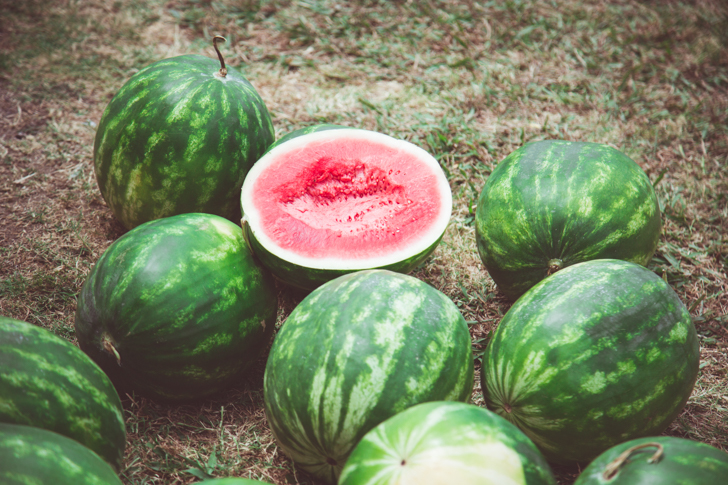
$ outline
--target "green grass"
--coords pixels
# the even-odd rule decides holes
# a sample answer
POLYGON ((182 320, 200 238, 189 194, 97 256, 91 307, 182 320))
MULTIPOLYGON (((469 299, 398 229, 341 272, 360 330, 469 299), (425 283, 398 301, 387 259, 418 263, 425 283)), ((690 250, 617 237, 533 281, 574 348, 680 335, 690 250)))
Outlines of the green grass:
MULTIPOLYGON (((376 130, 411 141, 434 154, 446 173, 454 194, 453 218, 439 249, 414 274, 443 291, 458 305, 469 324, 475 348, 482 349, 509 306, 485 272, 475 250, 473 216, 479 193, 497 162, 527 141, 556 138, 606 143, 619 148, 641 165, 656 187, 665 228, 650 268, 669 282, 690 309, 700 336, 703 368, 692 399, 668 432, 728 449, 728 238, 728 14, 719 1, 496 1, 474 2, 198 0, 103 2, 0 2, 0 66, 0 291, 0 314, 31 321, 72 340, 75 298, 93 263, 123 231, 99 195, 93 172, 92 149, 95 128, 108 101, 130 76, 154 60, 188 52, 215 57, 210 38, 221 33, 229 41, 221 46, 228 64, 244 72, 269 106, 278 136, 305 125, 328 122, 376 130)), ((124 399, 129 438, 123 481, 130 484, 192 483, 206 476, 240 475, 275 483, 313 483, 276 449, 262 411, 263 358, 247 380, 230 393, 202 403, 179 406, 162 405, 137 396, 124 399)), ((281 287, 279 325, 304 295, 281 287)), ((576 470, 557 467, 560 483, 572 483, 576 470)), ((473 402, 483 404, 478 386, 473 402)))

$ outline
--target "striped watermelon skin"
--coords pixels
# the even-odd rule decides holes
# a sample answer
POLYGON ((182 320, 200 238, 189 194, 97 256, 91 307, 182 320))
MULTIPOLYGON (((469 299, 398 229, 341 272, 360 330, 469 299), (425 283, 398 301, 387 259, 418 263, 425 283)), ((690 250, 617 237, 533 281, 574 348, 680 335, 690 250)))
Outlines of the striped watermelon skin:
POLYGON ((367 433, 352 451, 341 474, 339 485, 419 485, 425 483, 456 483, 460 485, 555 485, 556 481, 546 460, 531 441, 515 426, 490 411, 471 404, 439 401, 416 405, 388 419, 367 433))
POLYGON ((197 55, 184 55, 155 62, 132 76, 109 103, 99 123, 94 144, 94 168, 100 190, 109 207, 125 227, 130 229, 144 222, 183 213, 200 212, 216 214, 236 222, 240 220, 239 192, 248 170, 274 140, 274 131, 268 110, 253 86, 236 69, 228 68, 226 77, 219 76, 220 65, 217 60, 197 55))
POLYGON ((156 398, 177 401, 205 397, 233 385, 268 344, 273 332, 277 311, 277 294, 272 277, 253 257, 243 240, 240 227, 221 217, 208 214, 182 214, 176 216, 148 222, 125 234, 107 249, 90 273, 79 296, 75 325, 80 347, 101 366, 120 389, 136 391, 156 398))
POLYGON ((479 254, 487 270, 501 291, 514 300, 543 278, 562 268, 579 262, 596 259, 621 259, 646 266, 654 254, 661 231, 661 219, 656 195, 647 175, 634 161, 614 148, 596 143, 547 140, 527 144, 507 156, 490 175, 479 197, 476 212, 476 241, 479 254))
POLYGON ((671 288, 660 278, 642 266, 618 260, 596 260, 577 264, 560 271, 533 287, 512 306, 496 330, 483 356, 482 387, 487 407, 520 427, 536 444, 551 462, 587 462, 615 444, 639 437, 660 434, 682 410, 690 395, 697 377, 699 358, 697 335, 688 311, 671 288))
POLYGON ((382 421, 415 404, 436 400, 468 401, 473 390, 473 362, 470 338, 466 323, 455 305, 442 293, 416 278, 383 270, 370 270, 357 272, 337 278, 313 291, 294 309, 275 338, 267 363, 264 380, 265 407, 269 425, 281 449, 303 469, 329 483, 335 483, 349 453, 363 435, 382 421))
POLYGON ((44 429, 21 425, 0 423, 0 482, 4 485, 39 485, 43 484, 66 485, 121 485, 122 483, 110 465, 89 449, 75 441, 59 434, 44 429))
POLYGON ((28 323, 0 316, 0 422, 32 426, 47 429, 75 440, 92 450, 109 463, 117 472, 121 468, 126 440, 126 433, 122 406, 118 395, 109 379, 91 359, 77 347, 44 329, 28 323))
POLYGON ((597 457, 579 476, 573 485, 600 485, 604 484, 623 485, 660 484, 681 485, 715 485, 725 483, 728 479, 728 454, 707 444, 677 437, 660 436, 636 439, 614 446, 597 457), (648 446, 628 453, 629 458, 609 480, 604 476, 608 466, 629 450, 644 445, 648 446), (652 460, 659 449, 655 444, 662 446, 662 452, 656 460, 652 460))

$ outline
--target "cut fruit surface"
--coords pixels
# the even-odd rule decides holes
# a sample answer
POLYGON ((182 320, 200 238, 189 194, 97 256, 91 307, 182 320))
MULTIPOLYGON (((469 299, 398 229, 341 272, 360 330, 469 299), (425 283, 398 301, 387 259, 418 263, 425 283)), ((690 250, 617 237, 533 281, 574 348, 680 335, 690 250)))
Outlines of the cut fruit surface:
POLYGON ((308 275, 316 281, 292 283, 311 289, 343 272, 382 267, 402 272, 410 271, 434 250, 448 224, 452 207, 452 198, 449 184, 437 161, 425 151, 411 143, 374 132, 356 129, 335 129, 305 134, 288 140, 272 149, 256 163, 243 184, 241 199, 244 226, 252 247, 279 278, 288 281, 287 273, 313 271, 308 275))

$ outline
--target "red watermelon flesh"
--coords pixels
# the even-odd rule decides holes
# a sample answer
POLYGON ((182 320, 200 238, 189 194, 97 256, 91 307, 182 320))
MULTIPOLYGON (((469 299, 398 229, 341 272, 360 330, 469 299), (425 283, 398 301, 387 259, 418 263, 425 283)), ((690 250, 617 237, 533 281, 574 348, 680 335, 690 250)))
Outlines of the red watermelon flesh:
POLYGON ((292 139, 275 147, 256 163, 243 184, 242 199, 244 217, 255 237, 265 249, 285 260, 311 268, 336 269, 361 269, 384 266, 416 255, 428 249, 442 236, 450 217, 452 200, 449 184, 437 161, 429 154, 411 143, 374 132, 352 129, 342 129, 312 133, 292 139))

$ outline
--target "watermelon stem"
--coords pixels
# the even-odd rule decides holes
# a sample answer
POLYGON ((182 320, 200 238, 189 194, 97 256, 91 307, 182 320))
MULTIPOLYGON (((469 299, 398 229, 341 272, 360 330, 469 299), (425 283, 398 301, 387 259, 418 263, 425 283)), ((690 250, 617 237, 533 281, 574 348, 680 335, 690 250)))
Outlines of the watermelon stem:
POLYGON ((561 259, 555 258, 548 261, 548 267, 547 276, 549 276, 561 269, 563 268, 563 262, 561 259))
POLYGON ((213 40, 213 45, 218 56, 219 60, 221 64, 221 68, 219 71, 219 77, 226 77, 227 73, 227 69, 226 68, 224 59, 219 49, 217 44, 218 40, 226 42, 225 38, 219 35, 215 35, 212 40, 213 40))
POLYGON ((656 463, 661 460, 664 450, 663 446, 655 441, 634 446, 626 450, 606 466, 603 473, 603 478, 606 480, 611 480, 616 476, 634 452, 640 449, 651 447, 655 447, 658 449, 651 458, 646 461, 650 464, 656 463))
POLYGON ((121 359, 120 355, 114 346, 112 341, 109 335, 105 333, 102 337, 101 341, 104 349, 108 352, 114 355, 118 364, 121 365, 121 359))

